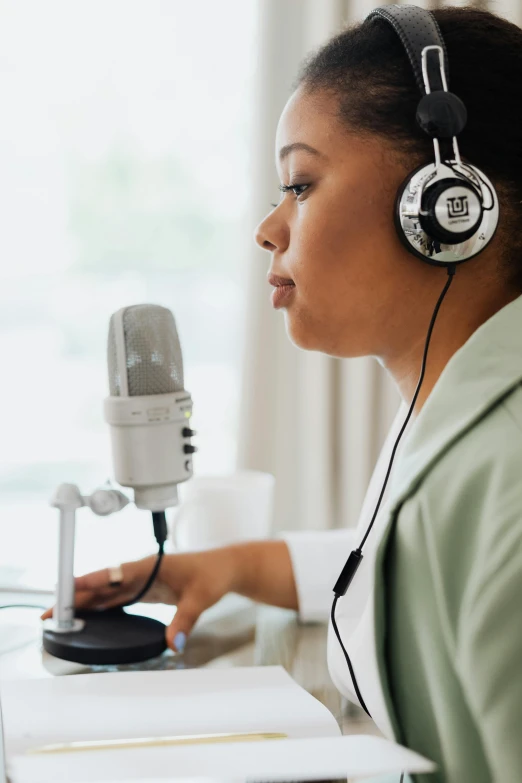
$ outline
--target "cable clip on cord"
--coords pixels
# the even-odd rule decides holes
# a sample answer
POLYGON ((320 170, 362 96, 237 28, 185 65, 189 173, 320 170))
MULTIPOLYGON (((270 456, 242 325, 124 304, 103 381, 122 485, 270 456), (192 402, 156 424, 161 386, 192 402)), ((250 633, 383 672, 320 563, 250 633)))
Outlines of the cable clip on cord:
POLYGON ((336 596, 340 597, 344 596, 358 569, 363 558, 363 555, 360 548, 358 548, 350 553, 349 557, 335 585, 333 590, 336 596))

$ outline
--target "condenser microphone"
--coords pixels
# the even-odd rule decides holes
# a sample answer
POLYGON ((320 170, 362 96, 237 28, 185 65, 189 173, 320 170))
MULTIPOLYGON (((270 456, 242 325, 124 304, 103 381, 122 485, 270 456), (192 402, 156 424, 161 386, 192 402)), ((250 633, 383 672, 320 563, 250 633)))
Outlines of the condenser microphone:
POLYGON ((110 319, 108 342, 108 370, 110 395, 104 401, 105 420, 110 426, 112 452, 115 478, 120 485, 134 489, 134 499, 137 507, 158 513, 178 504, 177 485, 193 476, 192 455, 197 449, 190 441, 195 432, 188 426, 193 407, 191 396, 184 388, 183 363, 180 343, 173 314, 169 309, 154 304, 140 304, 121 308, 110 319))

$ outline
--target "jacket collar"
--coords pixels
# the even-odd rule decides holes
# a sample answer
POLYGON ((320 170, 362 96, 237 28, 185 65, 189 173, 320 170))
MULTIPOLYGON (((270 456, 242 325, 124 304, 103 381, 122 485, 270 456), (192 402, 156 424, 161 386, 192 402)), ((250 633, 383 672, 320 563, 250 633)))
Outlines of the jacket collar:
POLYGON ((522 381, 522 295, 496 313, 476 330, 467 341, 452 357, 444 369, 414 422, 398 457, 396 468, 391 477, 390 497, 391 505, 395 507, 414 490, 442 453, 464 432, 511 390, 522 381))

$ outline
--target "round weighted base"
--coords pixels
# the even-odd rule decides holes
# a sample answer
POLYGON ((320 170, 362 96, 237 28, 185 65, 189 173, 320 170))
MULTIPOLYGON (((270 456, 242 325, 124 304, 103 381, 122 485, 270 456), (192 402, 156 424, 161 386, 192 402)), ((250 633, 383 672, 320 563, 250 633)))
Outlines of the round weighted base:
POLYGON ((43 645, 45 650, 54 656, 69 661, 90 665, 122 664, 140 662, 159 655, 166 649, 165 634, 165 625, 158 621, 147 617, 127 614, 121 609, 116 609, 98 612, 78 611, 74 616, 85 620, 85 626, 80 632, 60 633, 49 630, 43 631, 43 645))

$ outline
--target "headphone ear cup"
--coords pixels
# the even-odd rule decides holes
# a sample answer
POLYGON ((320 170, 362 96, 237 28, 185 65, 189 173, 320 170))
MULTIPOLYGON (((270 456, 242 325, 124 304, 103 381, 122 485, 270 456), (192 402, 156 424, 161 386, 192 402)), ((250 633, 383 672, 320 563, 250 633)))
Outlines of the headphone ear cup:
POLYGON ((445 268, 450 264, 459 264, 477 255, 487 247, 496 233, 499 215, 498 199, 493 185, 484 173, 470 164, 457 164, 455 160, 439 164, 438 170, 434 163, 420 165, 406 176, 397 191, 394 207, 394 222, 398 238, 409 253, 434 266, 445 268), (455 176, 458 170, 462 177, 455 176))

